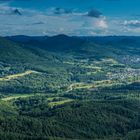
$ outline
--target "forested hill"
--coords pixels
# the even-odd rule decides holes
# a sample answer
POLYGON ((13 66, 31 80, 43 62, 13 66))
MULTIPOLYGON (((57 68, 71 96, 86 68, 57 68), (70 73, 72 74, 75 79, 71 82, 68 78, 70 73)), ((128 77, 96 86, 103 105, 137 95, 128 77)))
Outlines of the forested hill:
POLYGON ((71 84, 75 83, 79 83, 92 84, 94 81, 109 80, 117 78, 118 79, 124 77, 121 81, 126 80, 127 76, 128 75, 124 73, 129 73, 130 77, 132 76, 136 76, 139 74, 140 62, 139 54, 140 50, 140 46, 139 37, 88 37, 71 37, 64 35, 57 35, 59 36, 47 37, 48 36, 40 37, 16 36, 10 37, 0 38, 0 75, 2 79, 8 76, 19 74, 30 70, 38 72, 38 73, 29 74, 29 75, 7 81, 0 80, 0 92, 27 92, 43 92, 50 91, 55 92, 59 90, 67 89, 71 84), (38 83, 34 82, 38 80, 38 83), (17 88, 15 90, 15 84, 17 88))
POLYGON ((92 54, 90 55, 94 56, 98 58, 103 57, 115 57, 115 55, 132 55, 139 54, 140 37, 122 36, 118 36, 98 37, 71 37, 64 35, 58 35, 50 37, 46 36, 31 37, 27 36, 16 36, 6 37, 6 39, 10 40, 19 44, 24 44, 24 48, 26 47, 27 49, 31 48, 33 49, 37 49, 37 51, 38 52, 39 51, 38 49, 42 49, 44 51, 54 52, 58 54, 62 53, 63 52, 68 52, 72 54, 76 52, 76 54, 74 55, 78 56, 80 52, 81 53, 87 55, 92 54))
POLYGON ((36 47, 34 46, 38 47, 52 51, 63 51, 68 50, 77 49, 86 41, 84 40, 79 38, 66 36, 67 35, 56 35, 58 36, 46 37, 48 36, 40 37, 34 37, 24 36, 20 36, 6 37, 9 39, 16 42, 23 43, 27 45, 30 45, 36 47))

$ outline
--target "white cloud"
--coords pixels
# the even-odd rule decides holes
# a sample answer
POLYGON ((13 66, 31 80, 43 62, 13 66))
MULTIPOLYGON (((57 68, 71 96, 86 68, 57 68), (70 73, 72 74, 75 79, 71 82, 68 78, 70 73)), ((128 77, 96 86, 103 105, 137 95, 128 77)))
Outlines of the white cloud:
POLYGON ((101 19, 97 21, 96 24, 97 26, 103 28, 104 29, 108 28, 108 27, 107 23, 105 19, 101 19))
POLYGON ((139 29, 140 25, 140 20, 125 20, 124 23, 125 27, 126 26, 138 27, 139 29))
POLYGON ((10 14, 12 10, 16 8, 17 7, 10 7, 7 5, 0 5, 0 22, 1 20, 0 29, 0 35, 6 36, 9 35, 22 35, 20 34, 29 35, 53 35, 57 34, 78 35, 126 35, 130 34, 131 35, 140 34, 140 28, 138 27, 140 23, 140 20, 131 20, 123 19, 112 17, 106 17, 101 15, 99 18, 91 17, 86 16, 88 12, 79 12, 75 11, 66 13, 63 9, 60 10, 61 14, 56 14, 53 12, 54 8, 47 9, 45 12, 35 11, 34 10, 18 8, 22 14, 22 16, 14 15, 15 14, 10 14))
POLYGON ((22 16, 15 15, 9 14, 14 8, 13 8, 6 6, 0 6, 0 10, 2 11, 0 15, 1 24, 0 25, 0 30, 1 30, 0 34, 5 36, 6 35, 16 35, 20 34, 31 35, 52 35, 59 34, 78 35, 89 35, 89 29, 91 33, 96 31, 96 29, 98 34, 99 30, 104 30, 106 27, 107 29, 107 24, 104 18, 90 18, 86 16, 85 17, 85 13, 71 12, 73 13, 64 14, 66 13, 60 14, 55 14, 48 12, 51 10, 46 10, 46 12, 42 12, 25 9, 18 8, 22 14, 22 16))

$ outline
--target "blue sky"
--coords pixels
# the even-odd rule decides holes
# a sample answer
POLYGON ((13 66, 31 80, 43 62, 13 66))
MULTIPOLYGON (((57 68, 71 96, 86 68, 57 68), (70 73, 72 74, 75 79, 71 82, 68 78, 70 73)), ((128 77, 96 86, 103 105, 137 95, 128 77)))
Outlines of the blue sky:
POLYGON ((1 30, 0 35, 4 36, 7 35, 17 35, 21 34, 28 35, 54 35, 58 34, 77 35, 87 36, 114 35, 140 35, 140 0, 0 0, 0 22, 1 20, 0 29, 1 30))

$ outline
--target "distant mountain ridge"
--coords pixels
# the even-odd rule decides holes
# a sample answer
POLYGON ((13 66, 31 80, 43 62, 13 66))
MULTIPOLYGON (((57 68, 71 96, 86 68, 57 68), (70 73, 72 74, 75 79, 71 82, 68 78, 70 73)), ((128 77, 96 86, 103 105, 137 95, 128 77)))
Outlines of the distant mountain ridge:
POLYGON ((72 49, 76 48, 81 45, 86 41, 80 38, 74 37, 70 37, 66 35, 61 34, 63 35, 58 35, 50 37, 48 36, 38 36, 34 37, 24 36, 17 36, 5 37, 8 39, 15 42, 19 43, 23 43, 27 45, 40 47, 45 49, 45 48, 50 51, 57 51, 68 50, 74 48, 72 49))
POLYGON ((60 39, 59 40, 71 38, 77 38, 88 41, 94 41, 95 43, 99 43, 101 44, 109 42, 115 42, 115 43, 119 41, 120 42, 122 41, 132 43, 134 41, 135 41, 140 42, 139 40, 140 38, 140 36, 70 36, 63 34, 58 34, 60 35, 50 36, 28 36, 24 35, 8 36, 4 37, 6 38, 16 42, 28 42, 30 40, 34 40, 45 41, 47 39, 58 39, 56 40, 60 39))
POLYGON ((87 48, 87 50, 93 46, 94 46, 94 50, 97 46, 100 46, 100 48, 105 48, 105 50, 103 51, 107 52, 109 48, 108 46, 119 49, 121 48, 122 49, 131 48, 131 46, 138 47, 139 47, 140 41, 140 37, 136 36, 137 37, 131 36, 113 36, 95 37, 83 37, 69 36, 62 34, 54 36, 51 37, 49 36, 26 36, 22 35, 18 36, 12 36, 4 37, 7 39, 13 41, 17 43, 21 43, 25 45, 26 46, 30 46, 48 50, 49 51, 70 51, 75 50, 79 51, 84 48, 84 50, 86 50, 85 45, 87 48))

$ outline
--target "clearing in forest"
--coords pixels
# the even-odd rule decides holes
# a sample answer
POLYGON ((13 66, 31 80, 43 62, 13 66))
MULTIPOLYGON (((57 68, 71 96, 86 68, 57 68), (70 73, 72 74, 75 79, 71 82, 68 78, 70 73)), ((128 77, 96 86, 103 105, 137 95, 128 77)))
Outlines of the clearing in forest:
POLYGON ((21 77, 34 73, 36 74, 39 73, 39 72, 31 70, 27 70, 29 71, 26 71, 22 73, 15 74, 11 75, 1 78, 0 77, 0 81, 9 81, 13 79, 17 79, 17 78, 21 77))

